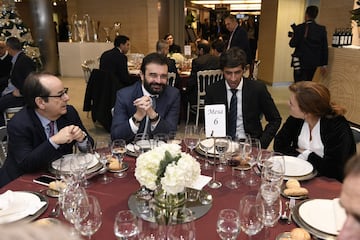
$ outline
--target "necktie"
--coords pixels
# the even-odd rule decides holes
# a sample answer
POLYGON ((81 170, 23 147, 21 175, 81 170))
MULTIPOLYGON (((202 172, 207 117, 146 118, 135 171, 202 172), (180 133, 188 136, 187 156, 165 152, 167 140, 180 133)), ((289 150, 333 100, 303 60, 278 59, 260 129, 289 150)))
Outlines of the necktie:
POLYGON ((54 133, 55 129, 55 122, 54 121, 50 121, 48 124, 49 128, 49 138, 53 136, 55 132, 54 133))
POLYGON ((236 94, 238 90, 236 89, 231 89, 232 95, 230 102, 230 106, 228 123, 229 127, 228 132, 229 130, 229 135, 234 139, 235 139, 236 133, 237 112, 237 98, 236 94))

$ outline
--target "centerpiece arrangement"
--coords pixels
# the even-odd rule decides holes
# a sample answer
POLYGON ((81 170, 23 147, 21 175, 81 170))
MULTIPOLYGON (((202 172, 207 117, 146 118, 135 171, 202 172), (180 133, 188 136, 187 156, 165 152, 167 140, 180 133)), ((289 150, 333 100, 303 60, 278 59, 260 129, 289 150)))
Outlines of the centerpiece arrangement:
POLYGON ((140 155, 137 159, 136 163, 135 176, 140 185, 144 186, 148 189, 154 191, 155 210, 154 208, 155 219, 159 223, 168 224, 170 217, 174 215, 174 211, 185 206, 186 198, 185 189, 193 184, 197 180, 200 175, 200 164, 190 155, 181 151, 181 147, 176 144, 164 144, 140 155))

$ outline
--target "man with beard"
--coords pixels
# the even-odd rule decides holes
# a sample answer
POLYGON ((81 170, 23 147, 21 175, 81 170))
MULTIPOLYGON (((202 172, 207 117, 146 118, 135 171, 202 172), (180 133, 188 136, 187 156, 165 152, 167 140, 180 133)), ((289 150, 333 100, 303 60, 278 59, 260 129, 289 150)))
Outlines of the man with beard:
POLYGON ((154 134, 161 133, 169 133, 177 130, 177 126, 180 109, 180 95, 179 90, 171 86, 167 85, 168 77, 168 71, 167 58, 161 54, 155 53, 151 53, 144 58, 141 67, 141 82, 137 82, 131 86, 121 89, 117 92, 117 96, 114 109, 114 113, 111 130, 111 135, 112 139, 125 139, 128 143, 134 138, 135 134, 142 133, 148 133, 151 138, 154 134))
POLYGON ((58 159, 65 154, 71 154, 75 143, 82 151, 86 150, 88 142, 93 145, 93 141, 86 131, 75 108, 66 104, 70 99, 67 94, 68 89, 64 87, 60 79, 50 74, 44 73, 31 73, 26 79, 23 89, 23 94, 26 104, 26 106, 12 118, 7 127, 8 131, 8 155, 2 168, 0 168, 0 188, 4 185, 25 173, 47 170, 52 161, 58 159))

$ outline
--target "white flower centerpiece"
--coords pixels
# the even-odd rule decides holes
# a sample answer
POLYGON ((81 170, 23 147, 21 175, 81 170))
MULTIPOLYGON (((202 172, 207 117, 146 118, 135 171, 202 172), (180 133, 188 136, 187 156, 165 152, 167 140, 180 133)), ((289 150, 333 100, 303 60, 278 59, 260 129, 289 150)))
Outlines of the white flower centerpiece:
POLYGON ((197 180, 200 175, 200 164, 190 155, 181 151, 181 147, 176 144, 164 144, 140 155, 137 159, 136 163, 135 176, 139 183, 149 189, 154 191, 155 207, 155 217, 157 221, 167 223, 174 210, 178 208, 184 207, 186 201, 185 192, 185 188, 190 186, 197 180))

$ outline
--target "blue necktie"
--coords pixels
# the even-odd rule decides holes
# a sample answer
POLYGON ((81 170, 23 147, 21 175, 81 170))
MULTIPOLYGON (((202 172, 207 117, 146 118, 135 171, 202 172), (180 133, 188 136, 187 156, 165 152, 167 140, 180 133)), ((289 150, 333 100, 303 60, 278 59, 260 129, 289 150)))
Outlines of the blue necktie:
POLYGON ((230 106, 228 124, 229 128, 228 129, 229 135, 234 139, 235 139, 236 133, 237 112, 237 98, 236 94, 238 90, 236 89, 231 89, 232 95, 230 102, 230 106))

